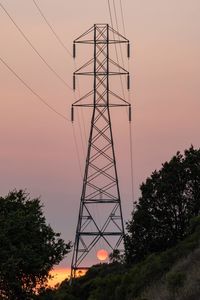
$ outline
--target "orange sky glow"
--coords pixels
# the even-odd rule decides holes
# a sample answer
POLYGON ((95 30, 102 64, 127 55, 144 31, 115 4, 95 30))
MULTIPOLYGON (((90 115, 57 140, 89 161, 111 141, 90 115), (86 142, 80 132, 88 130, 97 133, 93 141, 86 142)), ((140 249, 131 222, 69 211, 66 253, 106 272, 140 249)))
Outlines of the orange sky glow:
MULTIPOLYGON (((58 268, 54 268, 50 273, 50 274, 53 278, 48 281, 48 285, 51 287, 55 287, 57 285, 61 283, 66 279, 70 279, 71 269, 67 268, 66 268, 56 267, 58 268)), ((84 270, 80 270, 77 274, 76 276, 82 276, 87 272, 84 270)))
POLYGON ((48 285, 51 287, 55 287, 58 283, 59 284, 66 279, 69 279, 70 277, 70 269, 68 268, 56 268, 50 272, 50 275, 54 277, 48 281, 48 285))

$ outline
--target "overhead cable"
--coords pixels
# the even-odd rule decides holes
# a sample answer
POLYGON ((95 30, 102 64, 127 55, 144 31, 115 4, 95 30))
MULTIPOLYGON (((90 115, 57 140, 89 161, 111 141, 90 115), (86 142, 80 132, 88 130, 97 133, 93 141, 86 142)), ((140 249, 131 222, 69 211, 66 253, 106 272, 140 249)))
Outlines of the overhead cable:
MULTIPOLYGON (((3 5, 4 4, 0 3, 0 7, 1 7, 12 22, 23 37, 34 51, 47 66, 62 82, 63 83, 70 89, 72 90, 72 86, 71 88, 65 81, 48 63, 33 45, 31 42, 14 20, 6 9, 3 5)), ((68 121, 70 121, 70 120, 66 118, 63 114, 59 112, 50 105, 49 105, 47 101, 42 97, 34 90, 6 63, 4 59, 0 57, 0 60, 13 74, 32 94, 52 111, 58 115, 60 117, 68 121)), ((73 133, 74 143, 77 155, 79 168, 81 176, 81 177, 84 175, 82 175, 80 159, 79 151, 75 132, 75 130, 73 127, 73 133)))
MULTIPOLYGON (((134 203, 135 196, 134 193, 134 181, 133 162, 133 147, 132 128, 132 124, 130 121, 129 128, 129 147, 130 157, 131 165, 130 163, 131 179, 131 191, 133 203, 134 203)), ((120 0, 120 6, 123 29, 123 33, 125 37, 126 36, 126 32, 124 16, 122 2, 122 0, 120 0)), ((119 27, 117 13, 115 2, 115 0, 113 0, 114 13, 117 29, 119 32, 119 27)), ((113 21, 111 8, 110 1, 108 0, 108 5, 110 18, 112 27, 113 27, 113 21)), ((121 44, 120 45, 120 50, 122 59, 123 67, 124 67, 123 57, 122 53, 121 44)), ((121 83, 123 95, 124 95, 124 88, 123 83, 121 78, 121 83)), ((128 93, 128 98, 129 104, 131 101, 130 94, 130 90, 128 93)), ((118 56, 117 49, 115 46, 116 56, 118 61, 118 56)), ((130 70, 130 65, 128 60, 128 73, 130 70)))
MULTIPOLYGON (((67 53, 70 57, 73 57, 72 53, 69 50, 66 46, 65 44, 59 36, 57 32, 55 30, 53 26, 47 18, 44 12, 41 8, 36 0, 33 0, 33 2, 36 8, 43 19, 47 25, 51 32, 53 34, 57 41, 60 45, 67 53)), ((81 168, 80 157, 76 135, 75 129, 73 125, 72 123, 73 135, 78 160, 79 170, 82 178, 82 176, 83 176, 81 168)), ((78 118, 78 123, 81 139, 81 143, 83 155, 84 155, 85 150, 84 149, 84 145, 82 132, 82 128, 80 124, 80 122, 79 113, 77 114, 78 118)), ((84 133, 86 138, 85 128, 85 124, 83 115, 82 116, 84 133)), ((80 94, 79 87, 79 82, 78 84, 78 90, 80 94)), ((76 66, 75 61, 74 63, 74 69, 76 66)), ((74 97, 76 100, 76 96, 74 92, 74 97)))
MULTIPOLYGON (((129 126, 129 141, 130 151, 131 169, 131 186, 132 194, 133 204, 135 200, 134 183, 134 175, 133 158, 133 136, 132 123, 130 123, 129 126)), ((120 8, 122 21, 123 29, 123 33, 126 37, 126 31, 124 15, 122 3, 122 0, 120 0, 120 8)), ((130 91, 128 94, 128 99, 129 103, 131 102, 130 91)), ((128 72, 130 72, 130 64, 128 60, 128 72)))
POLYGON ((32 43, 24 33, 23 31, 17 24, 8 12, 4 6, 0 2, 0 7, 2 8, 14 25, 26 41, 33 50, 40 58, 51 71, 62 83, 70 89, 72 90, 72 87, 56 72, 42 56, 32 43))
MULTIPOLYGON (((32 94, 53 112, 66 121, 69 121, 71 124, 71 121, 62 114, 55 109, 50 105, 48 104, 46 100, 42 97, 21 78, 7 63, 1 56, 0 59, 0 60, 2 64, 4 64, 11 73, 27 88, 32 94)), ((81 168, 80 156, 79 154, 78 145, 74 128, 72 124, 73 135, 74 143, 77 156, 79 169, 81 177, 83 177, 83 176, 81 168)))
MULTIPOLYGON (((52 34, 53 34, 57 41, 61 46, 67 53, 69 55, 72 57, 74 56, 72 54, 66 46, 65 44, 59 36, 55 30, 53 26, 47 18, 36 0, 32 0, 37 9, 45 22, 49 28, 52 34)), ((85 122, 84 117, 82 112, 81 110, 81 114, 83 125, 82 127, 80 124, 80 120, 79 113, 77 113, 78 119, 78 123, 79 129, 81 136, 81 143, 82 147, 83 155, 85 155, 85 153, 82 129, 83 127, 83 130, 85 138, 85 144, 86 142, 86 135, 85 122)), ((78 83, 78 91, 80 95, 79 84, 79 80, 78 83)), ((74 69, 76 69, 76 64, 74 60, 74 69)), ((74 92, 74 97, 76 98, 75 94, 74 92)))
MULTIPOLYGON (((118 33, 119 31, 119 27, 117 13, 116 8, 115 1, 113 0, 114 11, 116 23, 118 33)), ((123 56, 121 43, 119 44, 120 48, 120 51, 121 57, 123 68, 125 68, 125 66, 123 56)))
POLYGON ((59 43, 66 51, 71 57, 73 57, 72 53, 69 50, 65 45, 59 36, 56 32, 53 27, 47 19, 45 15, 44 14, 44 13, 39 5, 36 1, 37 0, 32 0, 40 14, 48 26, 55 37, 59 43))
POLYGON ((26 83, 12 68, 6 63, 4 59, 0 57, 0 60, 10 71, 29 91, 33 94, 45 105, 52 111, 58 115, 62 118, 68 121, 70 121, 70 120, 66 118, 63 114, 60 113, 56 110, 50 105, 48 104, 46 100, 45 100, 26 83))
POLYGON ((120 8, 122 21, 123 29, 123 33, 125 37, 126 35, 126 31, 125 26, 124 15, 122 3, 122 0, 120 0, 120 8))
POLYGON ((111 9, 110 0, 108 0, 108 5, 110 18, 112 29, 113 27, 113 22, 111 9))
MULTIPOLYGON (((110 19, 112 28, 114 29, 114 25, 112 16, 112 12, 110 2, 110 0, 108 0, 108 4, 110 19)), ((120 78, 122 93, 124 98, 125 98, 125 94, 124 87, 122 79, 122 77, 120 74, 120 78)), ((115 45, 115 49, 116 57, 118 65, 119 65, 119 57, 116 43, 113 45, 115 45)), ((115 42, 115 35, 113 32, 113 38, 115 42)), ((114 0, 113 1, 113 4, 115 8, 115 4, 114 0)), ((117 15, 116 17, 116 25, 117 23, 117 15)), ((117 26, 118 28, 118 25, 117 26)), ((120 45, 121 47, 121 44, 120 45)))

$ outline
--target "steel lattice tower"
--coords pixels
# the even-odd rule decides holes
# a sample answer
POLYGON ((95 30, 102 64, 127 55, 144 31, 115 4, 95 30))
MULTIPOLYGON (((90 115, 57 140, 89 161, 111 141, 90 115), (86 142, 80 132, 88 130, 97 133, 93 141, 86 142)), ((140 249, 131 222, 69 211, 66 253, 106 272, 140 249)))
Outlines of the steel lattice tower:
POLYGON ((89 44, 93 46, 93 57, 80 68, 74 72, 73 79, 73 85, 75 89, 77 75, 93 76, 93 89, 77 101, 72 106, 72 122, 74 119, 74 106, 89 107, 93 110, 92 114, 86 162, 77 227, 72 260, 71 271, 71 278, 75 277, 78 270, 83 269, 88 269, 89 266, 84 265, 85 258, 98 243, 103 240, 110 252, 119 248, 123 241, 124 231, 121 203, 113 140, 110 112, 110 107, 124 106, 128 106, 129 110, 129 122, 131 118, 131 113, 130 104, 124 99, 113 92, 110 88, 110 76, 123 75, 127 76, 127 88, 129 89, 130 82, 129 77, 129 73, 109 56, 112 45, 119 43, 127 44, 127 54, 129 58, 130 50, 129 41, 122 35, 116 31, 107 24, 96 24, 88 30, 74 41, 73 48, 73 56, 76 57, 76 44, 89 44), (98 206, 100 209, 100 223, 97 219, 95 212, 98 206), (88 100, 92 96, 92 101, 88 100))

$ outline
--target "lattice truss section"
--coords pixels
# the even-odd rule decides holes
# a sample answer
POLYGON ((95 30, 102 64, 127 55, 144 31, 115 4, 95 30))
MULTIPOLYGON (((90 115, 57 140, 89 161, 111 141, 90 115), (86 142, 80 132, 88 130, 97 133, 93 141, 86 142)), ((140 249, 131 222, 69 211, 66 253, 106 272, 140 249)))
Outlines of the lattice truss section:
POLYGON ((129 106, 129 118, 130 116, 130 104, 124 99, 114 93, 109 87, 110 75, 123 75, 127 76, 127 86, 129 89, 129 73, 117 63, 112 60, 109 56, 110 44, 121 43, 126 43, 127 47, 128 57, 130 50, 128 40, 112 28, 107 24, 96 24, 74 41, 73 53, 75 58, 76 50, 76 44, 81 43, 92 44, 94 48, 94 57, 87 62, 80 68, 74 72, 74 90, 76 86, 76 75, 93 76, 93 89, 77 101, 72 106, 72 122, 74 118, 74 106, 91 107, 93 108, 89 138, 84 178, 80 204, 79 216, 78 221, 72 261, 72 276, 75 277, 77 269, 84 269, 89 267, 84 265, 84 260, 99 241, 103 239, 110 251, 119 248, 124 236, 124 231, 120 196, 113 140, 110 113, 110 107, 121 106, 129 106), (100 212, 100 216, 99 221, 96 215, 97 205, 100 212), (90 100, 92 95, 92 101, 90 100))

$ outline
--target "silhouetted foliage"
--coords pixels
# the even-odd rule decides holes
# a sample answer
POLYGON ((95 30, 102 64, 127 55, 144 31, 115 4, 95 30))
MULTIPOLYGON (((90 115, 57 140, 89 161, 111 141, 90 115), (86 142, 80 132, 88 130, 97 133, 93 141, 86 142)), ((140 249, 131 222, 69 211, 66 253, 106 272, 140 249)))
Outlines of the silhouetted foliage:
POLYGON ((48 274, 54 265, 59 263, 70 250, 70 243, 66 245, 61 238, 59 233, 55 233, 50 226, 46 224, 45 218, 42 211, 42 206, 39 199, 29 199, 27 193, 21 190, 11 192, 5 197, 0 197, 0 293, 1 299, 17 300, 32 299, 33 296, 38 287, 44 286, 49 276, 48 274))
POLYGON ((114 249, 113 252, 112 251, 109 255, 109 261, 112 262, 110 263, 123 262, 124 257, 120 252, 118 249, 114 249))
POLYGON ((183 239, 186 235, 188 226, 191 218, 200 214, 200 149, 196 150, 192 147, 185 151, 183 156, 179 151, 169 162, 164 163, 161 170, 153 172, 150 178, 147 178, 146 182, 141 185, 141 191, 142 195, 137 204, 133 212, 131 221, 127 224, 128 234, 126 237, 126 257, 128 264, 139 261, 149 254, 162 251, 175 245, 178 241, 183 239))
POLYGON ((122 263, 119 251, 113 252, 110 256, 111 264, 101 264, 91 267, 83 277, 76 278, 71 286, 67 280, 61 284, 57 290, 52 291, 51 296, 53 300, 122 300, 141 300, 170 299, 195 300, 200 299, 200 290, 199 285, 200 273, 196 272, 200 265, 200 215, 200 150, 196 150, 192 147, 185 151, 183 155, 178 152, 169 162, 164 163, 160 171, 155 171, 141 186, 142 195, 132 215, 132 219, 128 224, 128 232, 125 245, 127 264, 122 263), (160 294, 156 293, 158 286, 160 294))
MULTIPOLYGON (((47 291, 46 298, 44 293, 38 300, 97 300, 145 300, 165 299, 174 300, 174 294, 186 287, 188 295, 195 293, 195 300, 199 299, 200 295, 199 280, 198 275, 191 269, 193 273, 192 281, 195 282, 195 288, 191 283, 188 289, 188 281, 186 281, 190 274, 190 267, 192 267, 192 261, 199 269, 200 263, 200 250, 199 246, 200 238, 200 217, 196 217, 192 222, 188 232, 188 236, 182 241, 175 246, 159 254, 151 254, 142 261, 133 265, 128 267, 119 263, 105 264, 101 264, 91 267, 84 277, 76 278, 71 286, 67 280, 63 282, 57 290, 51 291, 47 291), (164 285, 164 288, 168 294, 172 294, 171 298, 163 298, 158 293, 156 297, 145 296, 146 291, 152 286, 160 283, 164 285), (188 268, 181 265, 183 259, 188 260, 188 268), (177 263, 179 267, 177 270, 177 263)), ((188 297, 182 293, 178 299, 190 300, 193 299, 188 297)))

